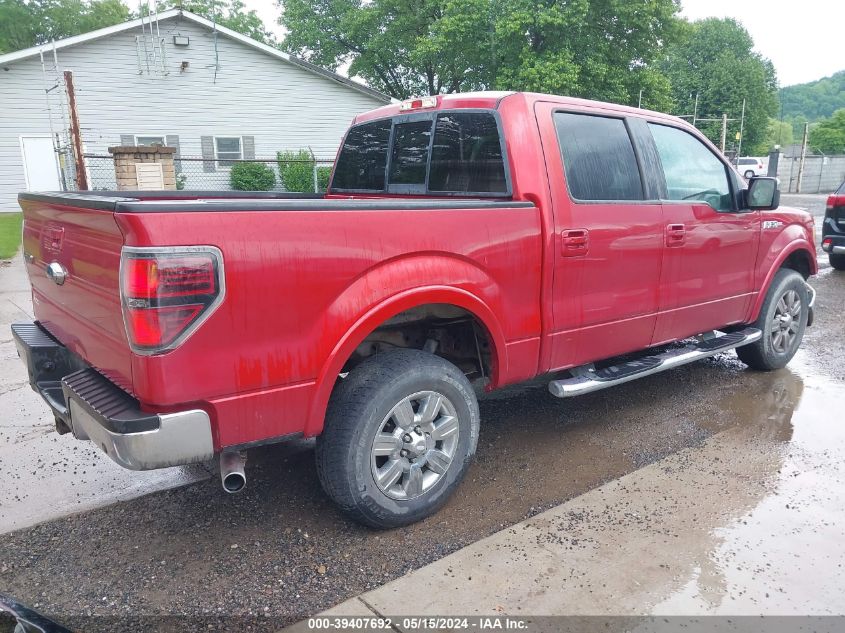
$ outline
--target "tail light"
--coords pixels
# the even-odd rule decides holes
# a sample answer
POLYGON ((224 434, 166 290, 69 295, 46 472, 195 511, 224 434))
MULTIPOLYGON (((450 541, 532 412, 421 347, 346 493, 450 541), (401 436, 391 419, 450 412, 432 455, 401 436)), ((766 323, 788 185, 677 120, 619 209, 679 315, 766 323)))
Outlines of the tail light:
POLYGON ((120 282, 123 316, 130 345, 137 353, 150 354, 173 349, 186 339, 216 308, 223 300, 225 289, 222 253, 215 246, 137 248, 124 246, 121 256, 120 282))
POLYGON ((830 251, 832 247, 832 239, 830 238, 825 238, 822 243, 822 249, 826 252, 830 252, 830 251))

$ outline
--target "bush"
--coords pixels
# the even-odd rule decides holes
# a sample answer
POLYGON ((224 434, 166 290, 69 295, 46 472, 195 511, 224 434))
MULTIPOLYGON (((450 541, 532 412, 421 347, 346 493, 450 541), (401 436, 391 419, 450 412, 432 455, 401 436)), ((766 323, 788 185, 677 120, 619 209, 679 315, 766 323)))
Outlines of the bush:
POLYGON ((297 152, 287 151, 277 153, 278 166, 282 184, 288 192, 314 193, 313 172, 315 162, 311 153, 305 149, 297 152))
POLYGON ((327 190, 332 170, 332 168, 327 166, 322 166, 317 168, 318 190, 321 193, 325 193, 327 190))
POLYGON ((268 166, 262 163, 250 162, 240 162, 235 164, 231 167, 230 174, 230 184, 233 190, 248 191, 269 191, 276 185, 276 177, 274 171, 268 166))

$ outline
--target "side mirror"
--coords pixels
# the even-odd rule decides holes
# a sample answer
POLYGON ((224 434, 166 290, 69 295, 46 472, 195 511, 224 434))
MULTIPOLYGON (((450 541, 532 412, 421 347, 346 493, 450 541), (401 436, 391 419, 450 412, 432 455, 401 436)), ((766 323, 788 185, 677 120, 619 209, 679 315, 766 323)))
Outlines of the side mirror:
POLYGON ((773 210, 779 207, 780 194, 778 179, 773 177, 751 177, 745 196, 746 207, 751 210, 773 210))

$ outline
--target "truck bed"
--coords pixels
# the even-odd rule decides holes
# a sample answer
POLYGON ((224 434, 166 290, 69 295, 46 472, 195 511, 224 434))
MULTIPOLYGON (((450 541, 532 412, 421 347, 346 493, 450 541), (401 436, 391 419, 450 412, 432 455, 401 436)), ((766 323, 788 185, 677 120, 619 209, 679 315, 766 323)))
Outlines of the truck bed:
POLYGON ((289 434, 320 432, 308 423, 323 416, 311 410, 322 375, 334 371, 329 362, 364 333, 369 320, 391 318, 413 294, 425 302, 479 307, 497 318, 496 343, 509 362, 499 366, 496 378, 503 383, 531 377, 537 369, 541 327, 539 313, 543 244, 539 210, 530 202, 496 199, 308 196, 299 194, 224 192, 97 192, 77 193, 25 193, 18 196, 24 212, 24 250, 33 287, 36 319, 60 342, 138 400, 143 409, 159 413, 194 402, 227 424, 214 429, 217 448, 289 434), (121 312, 119 273, 122 251, 128 248, 176 248, 193 245, 219 248, 224 262, 225 297, 210 317, 174 350, 144 355, 130 350, 121 312), (44 271, 54 260, 67 268, 67 282, 55 285, 44 271))

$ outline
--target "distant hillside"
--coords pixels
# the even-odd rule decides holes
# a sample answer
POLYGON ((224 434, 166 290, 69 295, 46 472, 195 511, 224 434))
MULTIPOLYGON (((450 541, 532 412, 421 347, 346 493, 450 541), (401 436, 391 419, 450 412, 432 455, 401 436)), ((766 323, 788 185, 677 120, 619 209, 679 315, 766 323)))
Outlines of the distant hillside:
POLYGON ((810 122, 831 116, 834 111, 840 108, 845 108, 845 69, 831 76, 815 81, 782 88, 783 114, 786 118, 803 117, 810 122))

